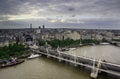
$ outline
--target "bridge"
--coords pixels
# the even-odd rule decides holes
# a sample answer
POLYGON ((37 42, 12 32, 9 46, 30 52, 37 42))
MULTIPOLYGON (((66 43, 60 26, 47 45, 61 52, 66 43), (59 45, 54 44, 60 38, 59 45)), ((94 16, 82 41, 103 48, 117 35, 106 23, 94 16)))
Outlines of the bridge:
POLYGON ((59 62, 63 61, 71 63, 75 65, 75 66, 79 66, 78 65, 82 67, 85 67, 91 69, 91 74, 89 75, 93 78, 97 78, 98 74, 102 72, 104 72, 110 75, 117 76, 115 77, 120 78, 120 65, 115 64, 107 62, 100 60, 95 59, 82 56, 78 56, 71 54, 59 51, 59 49, 58 49, 55 51, 51 50, 47 48, 43 50, 45 51, 44 52, 40 52, 40 50, 36 49, 38 50, 34 49, 36 50, 31 49, 36 53, 40 53, 39 54, 47 56, 47 58, 51 57, 59 60, 59 62))

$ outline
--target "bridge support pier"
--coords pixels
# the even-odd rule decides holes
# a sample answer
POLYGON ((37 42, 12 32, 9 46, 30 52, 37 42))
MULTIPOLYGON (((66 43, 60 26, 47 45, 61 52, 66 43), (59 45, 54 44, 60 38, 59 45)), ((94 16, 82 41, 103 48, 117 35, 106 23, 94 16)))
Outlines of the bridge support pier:
POLYGON ((59 45, 57 49, 57 50, 59 58, 58 57, 59 62, 63 61, 61 59, 61 54, 59 50, 59 45))
POLYGON ((90 73, 91 78, 92 78, 96 79, 98 75, 98 70, 95 66, 95 58, 93 61, 93 68, 91 74, 90 73))
POLYGON ((48 48, 46 48, 47 56, 48 59, 49 57, 49 52, 48 48))
POLYGON ((51 58, 50 57, 47 53, 47 58, 51 58))
POLYGON ((60 62, 63 60, 59 59, 59 63, 60 62))
POLYGON ((99 71, 99 70, 101 67, 101 61, 99 60, 97 64, 97 69, 95 66, 95 59, 93 62, 93 68, 91 73, 90 76, 95 79, 97 78, 99 71))
POLYGON ((77 67, 76 61, 77 59, 76 54, 74 57, 74 62, 75 62, 74 66, 77 67))

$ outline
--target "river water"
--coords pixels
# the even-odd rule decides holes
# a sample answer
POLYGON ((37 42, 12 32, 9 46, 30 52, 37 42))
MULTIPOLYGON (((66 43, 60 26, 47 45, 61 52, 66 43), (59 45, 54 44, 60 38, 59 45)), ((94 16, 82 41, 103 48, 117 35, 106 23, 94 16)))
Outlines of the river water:
POLYGON ((78 48, 74 50, 73 50, 66 52, 77 56, 82 56, 92 58, 94 58, 98 60, 103 60, 113 63, 120 65, 120 47, 115 46, 111 45, 97 45, 93 46, 86 46, 78 48))
MULTIPOLYGON (((34 59, 30 60, 26 60, 26 61, 18 65, 2 69, 0 69, 0 79, 91 79, 90 77, 90 73, 87 72, 80 69, 81 68, 75 67, 74 66, 67 63, 62 62, 58 62, 58 60, 50 58, 42 57, 41 57, 34 59)), ((96 53, 100 52, 99 47, 101 50, 102 48, 106 51, 108 48, 109 52, 111 49, 111 51, 115 51, 115 52, 119 50, 120 51, 120 49, 116 47, 112 46, 108 45, 110 46, 105 46, 104 47, 100 46, 96 47, 92 47, 90 46, 86 47, 86 50, 90 49, 88 50, 90 51, 94 51, 91 49, 95 48, 99 48, 97 49, 94 49, 98 52, 96 53), (106 50, 105 47, 108 47, 107 48, 106 50)), ((108 76, 103 75, 105 76, 99 76, 98 79, 111 79, 106 77, 108 76)), ((74 50, 77 55, 78 53, 76 53, 77 51, 81 49, 81 51, 85 51, 85 47, 84 47, 74 50)), ((79 53, 80 55, 81 53, 80 51, 79 53)), ((118 54, 115 56, 120 55, 118 54)), ((85 52, 88 53, 87 51, 85 52)), ((86 54, 82 54, 83 55, 84 55, 86 54)), ((118 53, 119 53, 120 53, 119 51, 118 53)), ((113 57, 115 57, 114 55, 113 57)))

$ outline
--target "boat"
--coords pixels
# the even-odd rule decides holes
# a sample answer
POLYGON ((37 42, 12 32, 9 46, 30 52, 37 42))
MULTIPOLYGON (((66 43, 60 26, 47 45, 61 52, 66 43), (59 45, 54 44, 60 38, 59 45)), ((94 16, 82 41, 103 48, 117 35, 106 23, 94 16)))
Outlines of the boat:
POLYGON ((70 48, 69 47, 70 51, 77 49, 75 48, 70 48))
POLYGON ((6 64, 2 64, 0 67, 0 68, 4 68, 12 66, 23 63, 25 61, 23 60, 14 60, 16 61, 7 62, 6 64))
POLYGON ((103 42, 101 43, 99 44, 101 45, 109 45, 111 43, 103 42))
POLYGON ((39 47, 35 44, 31 46, 28 46, 32 49, 38 49, 39 47))
POLYGON ((40 56, 39 54, 32 54, 27 58, 30 59, 36 58, 40 56))
POLYGON ((63 48, 59 51, 69 51, 69 49, 67 48, 63 48))

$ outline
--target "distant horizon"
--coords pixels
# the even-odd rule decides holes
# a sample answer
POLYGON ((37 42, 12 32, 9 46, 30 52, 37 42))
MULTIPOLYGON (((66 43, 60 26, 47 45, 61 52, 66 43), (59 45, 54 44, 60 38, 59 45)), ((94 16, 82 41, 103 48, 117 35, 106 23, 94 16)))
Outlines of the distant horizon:
POLYGON ((86 0, 33 0, 1 0, 0 5, 0 28, 25 28, 29 27, 29 24, 33 24, 33 26, 34 28, 42 24, 44 24, 48 27, 46 28, 73 28, 74 25, 74 28, 89 29, 120 29, 120 0, 90 0, 92 1, 86 0))
MULTIPOLYGON (((49 27, 45 27, 45 29, 74 29, 87 30, 120 30, 120 29, 116 29, 104 28, 106 29, 98 28, 100 29, 94 28, 71 28, 67 27, 63 28, 49 27)), ((31 29, 30 27, 25 27, 27 28, 0 28, 0 30, 11 30, 14 29, 12 30, 17 29, 31 29)), ((37 28, 39 27, 32 27, 32 29, 38 29, 37 28)))

